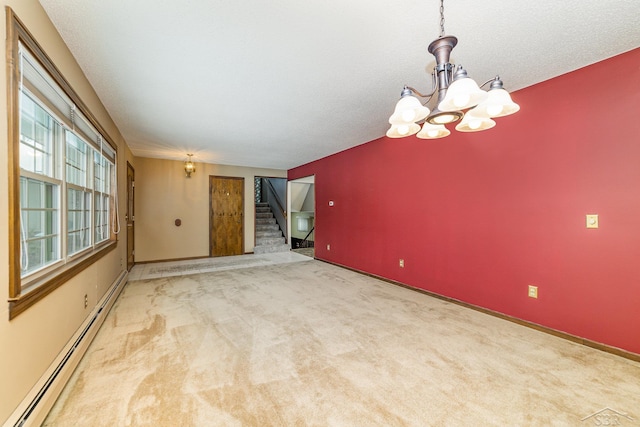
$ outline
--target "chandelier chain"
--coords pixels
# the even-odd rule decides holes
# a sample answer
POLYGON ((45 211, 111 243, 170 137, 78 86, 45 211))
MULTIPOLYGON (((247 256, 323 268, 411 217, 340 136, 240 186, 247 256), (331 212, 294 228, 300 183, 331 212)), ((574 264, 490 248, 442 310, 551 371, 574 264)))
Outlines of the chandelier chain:
POLYGON ((445 22, 444 13, 444 0, 441 0, 440 3, 441 3, 440 8, 440 37, 444 37, 445 35, 444 22, 445 22))

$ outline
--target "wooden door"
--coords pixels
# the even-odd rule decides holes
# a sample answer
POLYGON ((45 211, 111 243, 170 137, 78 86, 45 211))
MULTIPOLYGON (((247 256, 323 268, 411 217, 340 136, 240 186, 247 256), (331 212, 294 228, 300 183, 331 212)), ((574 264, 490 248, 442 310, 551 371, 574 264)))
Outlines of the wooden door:
POLYGON ((135 171, 129 162, 127 162, 127 197, 126 216, 125 216, 127 232, 127 269, 129 272, 135 263, 135 252, 134 243, 135 225, 134 227, 135 217, 134 195, 135 189, 135 171))
POLYGON ((244 253, 244 178, 210 176, 210 256, 215 257, 219 256, 240 255, 244 253))

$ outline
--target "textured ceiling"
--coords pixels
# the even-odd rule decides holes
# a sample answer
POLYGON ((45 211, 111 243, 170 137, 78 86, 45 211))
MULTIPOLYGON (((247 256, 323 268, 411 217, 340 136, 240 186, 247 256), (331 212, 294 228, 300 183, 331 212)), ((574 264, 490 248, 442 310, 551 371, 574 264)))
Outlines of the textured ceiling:
MULTIPOLYGON (((428 93, 434 59, 427 51, 428 44, 439 35, 439 0, 320 0, 305 1, 283 0, 40 0, 136 156, 184 160, 189 151, 200 162, 288 169, 383 136, 388 128, 387 122, 404 83, 428 93)), ((452 54, 452 62, 463 65, 479 84, 499 74, 511 92, 640 46, 640 0, 541 0, 524 2, 509 0, 447 0, 445 4, 445 33, 458 37, 459 42, 452 54)), ((605 82, 593 82, 593 88, 605 87, 605 82)))

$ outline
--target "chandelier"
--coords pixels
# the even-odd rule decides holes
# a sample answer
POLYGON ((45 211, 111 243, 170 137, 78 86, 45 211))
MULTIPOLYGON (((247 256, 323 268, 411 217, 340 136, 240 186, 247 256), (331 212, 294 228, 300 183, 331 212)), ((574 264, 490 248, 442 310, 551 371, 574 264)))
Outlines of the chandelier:
POLYGON ((184 168, 186 177, 189 178, 191 177, 191 174, 196 172, 196 169, 195 164, 192 159, 193 155, 194 154, 187 154, 188 158, 184 163, 184 168))
POLYGON ((388 122, 392 125, 385 135, 391 138, 399 138, 415 135, 422 139, 434 139, 448 136, 451 132, 443 125, 461 120, 454 128, 461 132, 474 132, 489 129, 495 126, 494 118, 513 114, 520 109, 519 105, 513 102, 508 92, 503 89, 503 83, 498 75, 480 86, 468 76, 466 70, 461 66, 450 63, 450 54, 458 41, 456 37, 444 35, 444 0, 440 0, 440 36, 428 45, 428 52, 435 56, 436 64, 432 73, 432 92, 424 95, 412 87, 404 86, 401 96, 388 122), (436 106, 431 110, 426 106, 437 92, 436 106), (422 104, 413 94, 427 99, 422 104), (489 92, 480 89, 490 83, 489 92), (424 122, 421 129, 419 122, 424 122))

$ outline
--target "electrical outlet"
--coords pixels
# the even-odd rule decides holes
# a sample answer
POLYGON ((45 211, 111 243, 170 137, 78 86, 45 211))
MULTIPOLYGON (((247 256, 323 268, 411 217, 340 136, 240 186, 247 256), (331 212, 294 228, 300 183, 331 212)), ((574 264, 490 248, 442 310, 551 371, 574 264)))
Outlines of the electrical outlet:
POLYGON ((399 259, 399 267, 404 268, 405 264, 404 259, 399 259))
POLYGON ((528 296, 531 298, 538 298, 538 287, 533 285, 529 285, 528 288, 528 296))
POLYGON ((86 293, 84 296, 84 308, 86 309, 88 306, 88 296, 86 293))
POLYGON ((331 249, 330 244, 327 244, 327 251, 330 251, 331 249))

